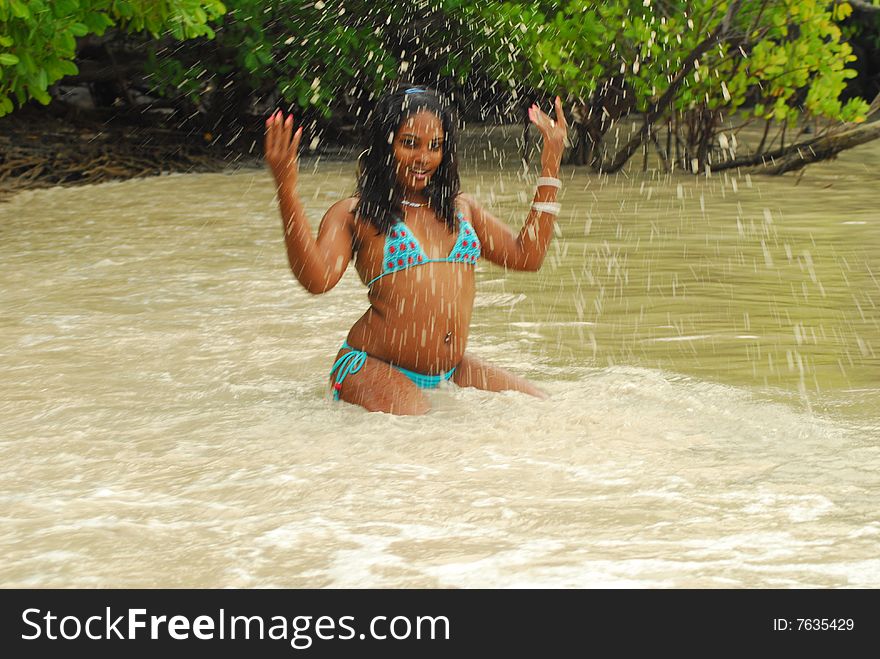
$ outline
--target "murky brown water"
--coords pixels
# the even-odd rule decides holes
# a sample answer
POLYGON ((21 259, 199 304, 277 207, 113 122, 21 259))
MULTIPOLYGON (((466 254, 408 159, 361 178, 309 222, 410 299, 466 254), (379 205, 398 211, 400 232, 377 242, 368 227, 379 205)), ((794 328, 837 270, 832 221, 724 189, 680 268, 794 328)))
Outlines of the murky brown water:
MULTIPOLYGON (((22 193, 0 207, 0 280, 3 342, 0 351, 0 494, 5 506, 0 583, 7 586, 391 586, 877 587, 880 583, 878 486, 880 482, 880 224, 876 204, 880 143, 846 152, 838 161, 811 167, 803 177, 593 176, 567 169, 559 234, 539 274, 510 273, 481 264, 471 350, 535 380, 552 395, 549 401, 450 388, 430 393, 434 411, 418 420, 370 413, 326 398, 326 372, 351 323, 365 310, 366 294, 351 268, 335 291, 315 298, 301 290, 288 272, 269 176, 262 172, 167 177, 90 187, 22 193)), ((521 224, 531 191, 514 166, 465 167, 463 186, 515 226, 521 224)), ((314 220, 353 185, 353 164, 317 162, 303 167, 301 192, 314 220)))

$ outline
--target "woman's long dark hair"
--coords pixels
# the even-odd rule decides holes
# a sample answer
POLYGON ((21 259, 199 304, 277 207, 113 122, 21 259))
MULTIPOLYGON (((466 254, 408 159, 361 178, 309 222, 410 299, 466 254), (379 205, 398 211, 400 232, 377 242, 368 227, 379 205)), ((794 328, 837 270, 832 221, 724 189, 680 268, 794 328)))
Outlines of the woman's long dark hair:
POLYGON ((376 227, 378 232, 387 234, 391 228, 403 215, 401 201, 403 197, 397 181, 393 143, 397 132, 407 118, 421 111, 431 112, 440 119, 444 133, 442 160, 425 190, 430 205, 451 231, 456 230, 455 201, 460 189, 456 152, 456 121, 450 106, 434 92, 422 87, 403 87, 383 97, 369 116, 366 129, 367 142, 366 149, 359 158, 357 190, 358 202, 355 214, 376 227))

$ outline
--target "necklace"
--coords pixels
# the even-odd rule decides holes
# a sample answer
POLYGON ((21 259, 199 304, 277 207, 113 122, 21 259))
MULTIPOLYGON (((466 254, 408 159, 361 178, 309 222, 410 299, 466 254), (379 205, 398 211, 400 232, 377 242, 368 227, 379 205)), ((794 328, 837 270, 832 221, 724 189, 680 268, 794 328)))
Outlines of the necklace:
POLYGON ((400 203, 403 205, 415 208, 423 207, 427 205, 427 202, 422 203, 418 203, 407 201, 409 200, 402 199, 400 203))

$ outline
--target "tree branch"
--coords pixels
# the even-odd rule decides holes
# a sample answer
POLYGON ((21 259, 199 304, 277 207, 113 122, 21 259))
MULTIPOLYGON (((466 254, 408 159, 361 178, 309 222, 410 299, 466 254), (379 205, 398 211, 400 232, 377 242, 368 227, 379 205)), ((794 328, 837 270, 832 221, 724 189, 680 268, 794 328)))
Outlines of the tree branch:
POLYGON ((601 168, 605 171, 612 172, 620 170, 623 166, 644 142, 648 135, 651 127, 665 111, 692 68, 695 61, 720 41, 727 36, 733 20, 741 7, 743 0, 734 0, 730 5, 726 13, 713 33, 698 45, 694 49, 679 65, 679 72, 664 93, 645 115, 644 124, 635 136, 617 153, 609 166, 601 168))
POLYGON ((743 167, 758 167, 762 173, 773 174, 780 174, 790 171, 794 171, 814 162, 830 159, 842 151, 876 139, 880 138, 880 121, 868 124, 861 124, 856 127, 803 141, 770 152, 754 154, 714 165, 712 171, 743 167))

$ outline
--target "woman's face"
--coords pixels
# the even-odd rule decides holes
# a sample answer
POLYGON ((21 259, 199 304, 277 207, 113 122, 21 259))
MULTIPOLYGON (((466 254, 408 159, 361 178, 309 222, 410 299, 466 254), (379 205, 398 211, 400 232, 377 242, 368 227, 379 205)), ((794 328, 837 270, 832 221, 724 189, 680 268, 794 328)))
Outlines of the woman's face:
POLYGON ((393 144, 393 151, 396 163, 396 178, 405 193, 415 194, 422 193, 442 161, 445 136, 441 120, 434 114, 428 111, 420 111, 406 118, 395 134, 393 144))

